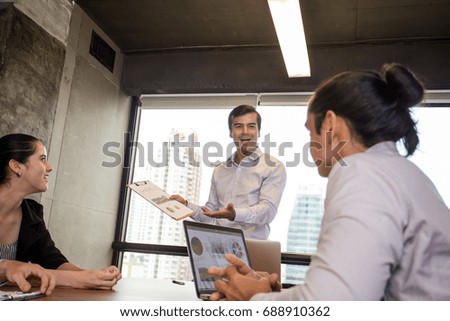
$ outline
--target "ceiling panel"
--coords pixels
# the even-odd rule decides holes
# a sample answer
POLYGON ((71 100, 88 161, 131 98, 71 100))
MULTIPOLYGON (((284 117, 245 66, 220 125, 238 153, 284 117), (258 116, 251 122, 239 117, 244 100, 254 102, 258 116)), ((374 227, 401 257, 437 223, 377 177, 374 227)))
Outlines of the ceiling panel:
POLYGON ((301 7, 312 75, 308 78, 288 79, 266 0, 74 0, 82 9, 115 43, 125 55, 121 88, 131 95, 155 93, 296 91, 313 90, 320 80, 340 71, 362 68, 379 68, 383 63, 395 61, 406 64, 424 76, 430 88, 449 88, 450 53, 450 0, 300 0, 301 7))
POLYGON ((231 46, 277 45, 277 40, 266 1, 256 0, 174 0, 166 1, 144 0, 115 0, 101 1, 79 0, 76 1, 91 18, 110 36, 123 51, 154 50, 169 48, 179 48, 231 46))
POLYGON ((358 39, 403 39, 407 40, 416 38, 433 39, 444 37, 450 38, 450 1, 433 1, 413 0, 405 1, 365 0, 360 3, 358 11, 358 39), (373 3, 378 3, 377 7, 373 3))
MULTIPOLYGON (((108 34, 124 52, 184 48, 209 48, 233 46, 278 46, 267 2, 263 0, 174 0, 166 1, 150 0, 75 0, 85 12, 108 34)), ((307 42, 312 45, 317 44, 328 44, 399 39, 450 37, 450 0, 332 0, 301 0, 301 5, 307 42)))

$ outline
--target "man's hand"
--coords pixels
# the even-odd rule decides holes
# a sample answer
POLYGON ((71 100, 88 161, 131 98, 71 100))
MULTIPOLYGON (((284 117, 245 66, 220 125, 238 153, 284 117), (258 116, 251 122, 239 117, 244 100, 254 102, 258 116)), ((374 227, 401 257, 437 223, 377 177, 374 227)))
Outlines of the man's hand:
POLYGON ((1 262, 0 266, 0 270, 3 270, 8 281, 15 283, 19 287, 22 292, 29 292, 32 286, 30 281, 39 282, 40 284, 40 292, 47 295, 51 294, 56 284, 56 280, 54 276, 46 272, 40 265, 12 260, 6 260, 1 262))
POLYGON ((182 204, 187 206, 187 201, 181 196, 177 194, 176 194, 169 196, 169 199, 172 199, 177 201, 181 203, 182 204))
POLYGON ((203 214, 208 216, 214 218, 220 219, 225 218, 231 221, 235 220, 236 213, 234 207, 232 203, 228 203, 227 207, 221 210, 214 212, 210 211, 207 207, 202 207, 203 213, 203 214))
POLYGON ((222 279, 215 282, 218 292, 212 294, 212 300, 248 300, 256 293, 264 292, 281 291, 281 286, 278 280, 278 275, 274 273, 270 275, 265 272, 257 272, 253 270, 240 259, 231 254, 228 253, 224 256, 231 265, 225 268, 210 267, 207 272, 222 279))

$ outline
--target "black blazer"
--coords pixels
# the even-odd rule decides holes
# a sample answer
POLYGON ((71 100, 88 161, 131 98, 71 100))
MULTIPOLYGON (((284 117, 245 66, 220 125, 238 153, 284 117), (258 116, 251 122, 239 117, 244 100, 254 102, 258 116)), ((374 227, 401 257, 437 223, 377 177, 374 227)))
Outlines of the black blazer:
POLYGON ((43 206, 35 201, 30 199, 24 199, 21 204, 22 212, 22 220, 19 234, 16 260, 26 262, 36 263, 47 269, 56 269, 62 264, 68 262, 66 258, 55 245, 54 241, 51 238, 50 234, 45 225, 43 218, 43 206))

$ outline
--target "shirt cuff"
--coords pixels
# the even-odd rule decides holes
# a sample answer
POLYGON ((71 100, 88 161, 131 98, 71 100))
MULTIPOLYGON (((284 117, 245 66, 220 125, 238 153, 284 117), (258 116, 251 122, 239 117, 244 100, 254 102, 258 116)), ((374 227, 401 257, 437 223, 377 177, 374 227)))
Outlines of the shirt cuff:
POLYGON ((265 301, 265 293, 258 293, 254 295, 250 298, 250 301, 265 301))
POLYGON ((235 207, 235 216, 234 221, 237 222, 244 222, 245 220, 245 215, 244 210, 240 209, 236 209, 235 207))
POLYGON ((195 212, 196 213, 192 216, 196 216, 203 213, 203 212, 200 206, 196 205, 197 204, 188 203, 187 207, 191 209, 191 210, 195 212))

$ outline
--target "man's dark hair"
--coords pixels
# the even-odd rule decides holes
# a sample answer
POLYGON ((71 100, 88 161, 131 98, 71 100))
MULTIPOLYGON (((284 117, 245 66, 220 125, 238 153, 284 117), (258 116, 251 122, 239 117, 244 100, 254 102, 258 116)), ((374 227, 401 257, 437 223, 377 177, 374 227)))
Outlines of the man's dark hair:
POLYGON ((234 108, 230 113, 228 119, 228 126, 230 131, 231 131, 232 125, 234 118, 250 113, 256 113, 257 115, 257 122, 258 130, 261 130, 261 117, 254 106, 250 105, 246 105, 244 104, 245 105, 240 105, 234 108))
POLYGON ((413 154, 419 143, 415 120, 412 118, 410 109, 422 100, 424 92, 423 86, 412 72, 404 66, 393 63, 383 65, 381 72, 365 71, 344 72, 333 77, 319 85, 309 106, 309 112, 315 114, 315 131, 320 134, 323 121, 328 110, 332 110, 337 115, 345 119, 348 123, 352 132, 366 147, 370 147, 380 142, 402 140, 408 156, 413 154))

